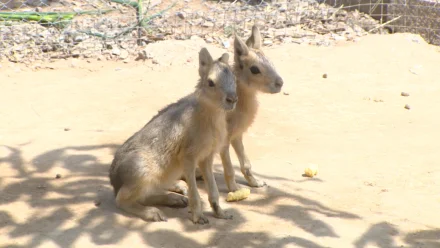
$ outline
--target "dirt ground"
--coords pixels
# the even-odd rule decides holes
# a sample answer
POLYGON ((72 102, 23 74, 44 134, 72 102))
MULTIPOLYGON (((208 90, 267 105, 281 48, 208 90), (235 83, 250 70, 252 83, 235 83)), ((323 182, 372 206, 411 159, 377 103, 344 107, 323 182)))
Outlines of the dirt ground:
MULTIPOLYGON (((286 81, 282 94, 259 96, 261 107, 255 123, 245 136, 245 145, 256 175, 270 186, 252 190, 248 199, 235 203, 225 202, 227 191, 218 157, 215 162, 215 172, 221 195, 221 205, 235 216, 233 220, 215 220, 210 209, 203 181, 199 181, 199 189, 210 224, 203 226, 194 225, 189 219, 188 209, 162 208, 169 218, 168 222, 148 223, 119 211, 115 206, 107 174, 115 149, 150 119, 160 108, 192 91, 197 79, 197 52, 204 43, 199 40, 161 42, 150 46, 159 65, 141 61, 127 63, 77 60, 73 59, 42 65, 36 71, 18 64, 0 63, 0 167, 0 247, 205 247, 267 247, 346 248, 440 247, 440 172, 438 152, 440 148, 440 114, 439 49, 418 41, 417 36, 405 34, 386 36, 367 36, 358 42, 331 47, 315 47, 294 44, 264 49, 286 81), (301 175, 309 163, 320 165, 317 178, 306 178, 301 175), (401 96, 402 91, 409 93, 408 97, 401 96), (408 103, 410 110, 403 108, 408 103)), ((235 156, 232 152, 239 184, 246 185, 235 156)), ((221 56, 222 49, 206 45, 214 56, 221 56)))

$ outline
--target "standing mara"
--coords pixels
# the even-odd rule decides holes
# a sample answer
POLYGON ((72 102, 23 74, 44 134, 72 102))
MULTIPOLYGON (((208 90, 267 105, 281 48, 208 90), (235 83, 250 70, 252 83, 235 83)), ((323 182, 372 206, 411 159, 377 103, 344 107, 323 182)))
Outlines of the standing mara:
POLYGON ((234 63, 233 68, 237 81, 237 90, 238 100, 236 108, 232 111, 228 112, 227 117, 228 134, 227 143, 221 150, 221 157, 224 170, 224 175, 229 191, 237 191, 239 188, 235 180, 235 174, 230 157, 229 148, 230 143, 235 151, 239 160, 241 171, 250 186, 255 187, 261 187, 265 185, 265 182, 257 180, 253 175, 251 168, 251 164, 245 152, 243 142, 243 134, 252 124, 257 113, 258 108, 257 93, 260 92, 274 94, 280 92, 283 85, 283 80, 277 72, 274 66, 261 50, 261 36, 258 27, 254 25, 252 28, 252 34, 245 43, 240 38, 235 35, 234 48, 234 63))

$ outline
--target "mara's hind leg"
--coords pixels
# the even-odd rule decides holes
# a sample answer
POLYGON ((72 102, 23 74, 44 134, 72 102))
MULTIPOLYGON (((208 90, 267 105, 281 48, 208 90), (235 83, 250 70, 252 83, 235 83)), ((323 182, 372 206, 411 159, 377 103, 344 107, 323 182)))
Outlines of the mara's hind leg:
POLYGON ((146 221, 166 221, 167 219, 161 210, 155 207, 149 206, 149 207, 142 205, 138 202, 140 198, 139 195, 142 191, 140 187, 123 185, 119 190, 116 196, 116 203, 119 208, 125 211, 141 218, 146 221))
MULTIPOLYGON (((203 177, 201 172, 199 168, 196 168, 195 173, 196 180, 203 180, 203 177)), ((184 181, 186 181, 186 179, 184 175, 185 174, 183 174, 180 179, 184 181)))
POLYGON ((213 155, 212 155, 200 162, 199 166, 203 175, 206 187, 208 192, 208 196, 210 204, 216 218, 225 219, 232 219, 232 215, 231 215, 227 213, 220 207, 219 202, 219 194, 218 189, 215 178, 213 174, 212 165, 213 167, 213 155))
POLYGON ((262 187, 266 185, 265 181, 260 181, 255 178, 251 170, 251 164, 246 154, 245 153, 244 146, 242 140, 242 134, 231 141, 231 145, 232 145, 236 153, 239 160, 241 170, 244 176, 248 183, 251 187, 262 187))
POLYGON ((140 202, 141 204, 146 206, 155 205, 159 205, 171 207, 176 208, 184 208, 188 206, 188 201, 187 197, 184 196, 173 192, 169 192, 163 191, 163 192, 155 194, 156 195, 148 195, 141 200, 140 202))
POLYGON ((185 181, 181 180, 177 180, 168 190, 172 192, 173 192, 187 196, 188 190, 187 183, 185 181))

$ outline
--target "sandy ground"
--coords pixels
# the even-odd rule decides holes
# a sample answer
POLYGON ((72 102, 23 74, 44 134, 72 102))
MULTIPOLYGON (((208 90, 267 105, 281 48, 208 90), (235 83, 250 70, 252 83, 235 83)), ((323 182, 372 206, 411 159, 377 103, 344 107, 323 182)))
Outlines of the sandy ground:
MULTIPOLYGON (((151 46, 159 65, 141 61, 132 63, 71 60, 41 65, 41 69, 33 70, 15 64, 1 63, 0 74, 0 145, 0 247, 165 247, 295 247, 318 248, 324 247, 345 248, 440 247, 440 169, 439 165, 440 115, 439 49, 414 40, 410 34, 363 37, 360 42, 325 48, 294 45, 264 49, 286 81, 283 94, 259 96, 261 107, 257 120, 245 136, 245 145, 257 176, 267 182, 269 187, 252 189, 249 199, 233 204, 224 201, 227 193, 218 157, 215 162, 215 172, 221 195, 221 205, 235 216, 233 220, 215 220, 210 209, 203 181, 199 181, 199 188, 210 225, 196 226, 189 219, 188 209, 162 208, 170 219, 166 223, 147 223, 123 213, 116 208, 107 176, 109 165, 116 147, 141 127, 163 106, 192 91, 197 79, 197 53, 203 42, 198 40, 165 42, 151 46), (309 163, 319 164, 319 175, 312 179, 301 176, 309 163), (402 91, 409 92, 409 97, 400 96, 402 91), (405 104, 411 105, 410 111, 404 108, 405 104), (321 78, 327 72, 328 78, 321 78)), ((233 160, 240 184, 246 185, 240 170, 234 153, 233 160)), ((216 57, 224 50, 207 46, 216 57)))

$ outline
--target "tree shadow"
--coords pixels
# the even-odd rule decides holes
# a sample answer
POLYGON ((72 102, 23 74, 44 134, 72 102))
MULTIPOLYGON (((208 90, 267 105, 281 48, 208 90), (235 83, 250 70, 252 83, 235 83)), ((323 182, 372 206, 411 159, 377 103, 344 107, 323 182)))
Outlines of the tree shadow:
POLYGON ((408 248, 416 248, 420 247, 427 248, 433 248, 440 247, 440 228, 436 228, 438 229, 425 230, 409 233, 408 233, 404 239, 405 243, 406 243, 411 246, 408 248))
POLYGON ((397 226, 387 222, 380 222, 375 224, 374 224, 359 237, 354 243, 354 248, 359 248, 370 247, 372 244, 374 247, 385 248, 396 248, 400 247, 413 248, 435 248, 440 247, 440 229, 435 229, 425 230, 407 233, 403 235, 403 241, 405 244, 405 246, 397 245, 394 240, 402 233, 397 226))
MULTIPOLYGON (((94 146, 70 146, 45 152, 33 158, 30 162, 26 162, 20 148, 8 147, 9 155, 0 159, 1 164, 9 164, 16 172, 15 176, 7 178, 0 193, 0 206, 25 202, 29 208, 30 217, 24 221, 18 221, 15 216, 16 212, 0 211, 0 231, 12 241, 7 247, 38 247, 50 241, 60 247, 71 247, 80 239, 88 238, 94 245, 115 245, 130 235, 137 234, 143 239, 145 244, 154 247, 206 247, 206 242, 201 242, 176 231, 151 228, 156 223, 147 223, 118 209, 115 205, 113 192, 108 179, 109 163, 98 159, 105 153, 113 154, 118 146, 113 143, 94 146), (68 170, 60 179, 46 174, 57 167, 68 170), (18 245, 12 240, 26 237, 27 241, 25 245, 18 245), (121 216, 127 217, 121 222, 121 216)), ((249 206, 264 207, 272 205, 281 197, 297 201, 295 205, 279 205, 270 213, 251 209, 262 217, 269 216, 291 221, 293 224, 317 237, 340 237, 330 224, 311 216, 314 212, 328 217, 345 218, 361 218, 353 214, 332 209, 316 201, 270 186, 262 194, 268 194, 262 199, 243 201, 231 204, 232 208, 227 210, 233 214, 234 220, 223 220, 214 218, 208 206, 205 214, 210 220, 210 224, 202 226, 193 224, 189 217, 188 208, 180 209, 161 207, 170 221, 178 220, 187 234, 207 230, 214 233, 209 236, 208 245, 222 248, 231 247, 282 247, 292 244, 302 247, 323 247, 311 241, 300 237, 273 238, 266 231, 239 231, 242 226, 252 221, 245 218, 239 206, 249 206)), ((215 174, 219 189, 226 189, 222 171, 215 174)), ((204 181, 198 181, 199 191, 205 191, 204 181)), ((270 180, 288 180, 290 179, 274 177, 270 180)))
POLYGON ((355 248, 362 248, 366 247, 371 244, 377 245, 375 247, 385 248, 389 248, 396 247, 393 237, 399 235, 399 230, 393 225, 389 223, 385 222, 381 222, 371 226, 358 240, 354 242, 355 248))

